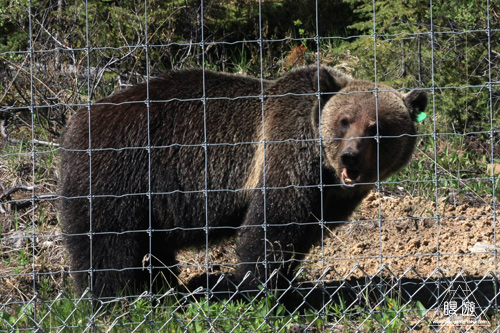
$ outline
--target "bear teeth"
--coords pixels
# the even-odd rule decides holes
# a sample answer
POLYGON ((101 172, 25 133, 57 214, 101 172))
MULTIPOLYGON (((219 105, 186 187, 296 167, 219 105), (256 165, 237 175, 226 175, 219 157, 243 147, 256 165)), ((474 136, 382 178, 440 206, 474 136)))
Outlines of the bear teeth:
POLYGON ((355 183, 356 182, 351 179, 350 179, 348 175, 347 170, 345 167, 342 171, 342 184, 349 187, 353 187, 355 183))

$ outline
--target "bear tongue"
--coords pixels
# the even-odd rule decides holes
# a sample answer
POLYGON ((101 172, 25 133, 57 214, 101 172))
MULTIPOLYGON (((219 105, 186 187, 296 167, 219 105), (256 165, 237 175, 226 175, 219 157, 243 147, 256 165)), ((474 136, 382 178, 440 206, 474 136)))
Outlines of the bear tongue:
POLYGON ((342 172, 341 177, 342 184, 349 187, 353 187, 355 183, 355 181, 350 178, 347 171, 347 168, 343 168, 342 172))

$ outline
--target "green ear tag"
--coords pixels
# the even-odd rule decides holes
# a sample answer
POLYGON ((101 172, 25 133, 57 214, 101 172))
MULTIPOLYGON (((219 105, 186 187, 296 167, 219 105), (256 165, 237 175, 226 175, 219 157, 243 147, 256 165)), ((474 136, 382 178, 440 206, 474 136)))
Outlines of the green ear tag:
POLYGON ((427 115, 425 112, 422 112, 418 113, 416 118, 416 122, 421 122, 426 119, 427 115))

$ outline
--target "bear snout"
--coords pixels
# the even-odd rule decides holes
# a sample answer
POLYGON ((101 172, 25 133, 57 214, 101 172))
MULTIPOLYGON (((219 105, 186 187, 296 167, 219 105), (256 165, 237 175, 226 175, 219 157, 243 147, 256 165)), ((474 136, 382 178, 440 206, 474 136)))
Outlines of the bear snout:
POLYGON ((348 148, 343 151, 341 155, 341 160, 343 165, 348 169, 354 169, 358 167, 360 163, 360 152, 351 148, 348 148))
POLYGON ((357 182, 361 181, 361 172, 360 167, 362 164, 362 153, 358 150, 351 147, 343 150, 340 156, 341 163, 341 167, 339 176, 341 183, 344 187, 353 187, 357 182))

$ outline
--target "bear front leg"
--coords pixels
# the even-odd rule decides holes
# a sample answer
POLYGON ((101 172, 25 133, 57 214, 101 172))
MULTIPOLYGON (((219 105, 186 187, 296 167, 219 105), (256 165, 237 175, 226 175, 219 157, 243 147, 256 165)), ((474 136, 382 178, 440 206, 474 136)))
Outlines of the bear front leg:
POLYGON ((279 269, 278 279, 270 280, 269 288, 277 288, 286 287, 294 275, 294 271, 300 262, 309 251, 313 243, 320 237, 321 231, 318 221, 314 220, 314 216, 319 216, 313 204, 319 193, 319 189, 303 188, 290 188, 284 189, 267 190, 265 203, 264 194, 260 192, 254 196, 247 213, 244 224, 239 233, 239 243, 237 247, 237 252, 240 258, 240 264, 235 273, 238 282, 250 271, 253 275, 253 281, 245 281, 243 285, 253 289, 267 280, 275 269, 279 269))

